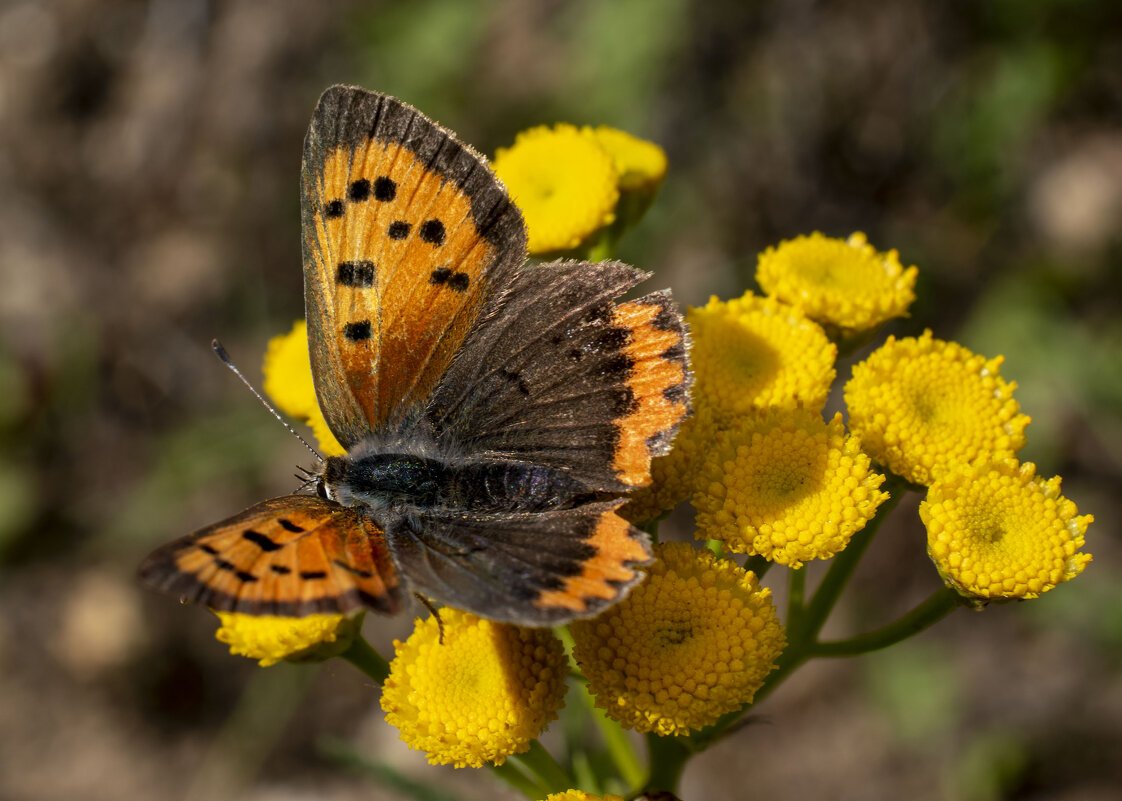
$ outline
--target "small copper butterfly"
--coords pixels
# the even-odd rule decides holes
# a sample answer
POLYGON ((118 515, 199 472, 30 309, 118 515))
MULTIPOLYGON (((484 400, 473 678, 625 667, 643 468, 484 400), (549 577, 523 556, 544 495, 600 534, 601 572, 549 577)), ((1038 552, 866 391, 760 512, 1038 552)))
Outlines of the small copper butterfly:
POLYGON ((687 411, 690 380, 684 323, 667 290, 625 302, 616 300, 648 274, 618 262, 526 264, 526 230, 520 213, 481 155, 410 106, 392 97, 354 87, 334 86, 321 95, 304 144, 302 179, 303 265, 311 365, 320 408, 347 456, 327 458, 315 473, 315 493, 277 497, 160 548, 140 566, 144 582, 220 611, 292 616, 370 608, 388 615, 399 611, 406 591, 493 619, 531 626, 553 625, 592 615, 621 598, 642 577, 637 568, 650 560, 647 537, 617 513, 629 490, 650 483, 650 458, 665 453, 687 411))

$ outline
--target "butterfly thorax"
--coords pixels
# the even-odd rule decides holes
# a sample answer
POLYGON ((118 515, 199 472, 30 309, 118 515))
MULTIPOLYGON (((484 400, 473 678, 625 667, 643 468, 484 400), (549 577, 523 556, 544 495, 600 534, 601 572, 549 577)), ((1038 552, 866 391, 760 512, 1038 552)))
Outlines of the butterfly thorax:
POLYGON ((447 460, 405 453, 378 453, 357 457, 328 457, 322 477, 323 495, 345 506, 367 506, 376 510, 449 508, 495 511, 541 511, 549 509, 571 508, 594 497, 582 483, 570 477, 562 470, 514 460, 493 459, 447 460))

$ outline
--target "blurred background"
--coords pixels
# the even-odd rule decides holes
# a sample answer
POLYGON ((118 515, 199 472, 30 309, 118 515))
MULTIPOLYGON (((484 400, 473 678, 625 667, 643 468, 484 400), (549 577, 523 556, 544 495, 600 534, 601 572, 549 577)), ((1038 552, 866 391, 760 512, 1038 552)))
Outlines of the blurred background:
MULTIPOLYGON (((0 1, 0 799, 404 799, 409 781, 434 782, 459 799, 509 797, 488 773, 430 768, 381 721, 376 687, 347 664, 259 669, 213 640, 213 616, 139 589, 134 567, 151 548, 294 486, 293 468, 308 456, 212 356, 208 342, 218 336, 256 382, 266 341, 302 316, 298 183, 302 137, 318 93, 339 81, 399 95, 490 155, 527 125, 563 121, 617 126, 662 144, 671 172, 649 217, 623 241, 621 257, 654 272, 687 305, 739 294, 752 285, 756 254, 770 243, 814 230, 841 237, 856 230, 920 268, 917 304, 890 331, 952 338, 985 355, 1005 354, 1003 370, 1033 421, 1022 457, 1063 478, 1065 494, 1095 516, 1086 547, 1096 558, 1082 577, 1034 602, 956 614, 922 636, 876 656, 808 665, 758 708, 753 724, 689 764, 684 799, 1116 799, 1122 791, 1122 590, 1118 581, 1122 403, 1122 16, 1116 0, 758 2, 663 0, 328 2, 227 0, 0 1)), ((839 637, 889 621, 938 586, 911 498, 875 542, 827 633, 839 637)), ((367 636, 387 653, 409 620, 367 620, 367 636)))

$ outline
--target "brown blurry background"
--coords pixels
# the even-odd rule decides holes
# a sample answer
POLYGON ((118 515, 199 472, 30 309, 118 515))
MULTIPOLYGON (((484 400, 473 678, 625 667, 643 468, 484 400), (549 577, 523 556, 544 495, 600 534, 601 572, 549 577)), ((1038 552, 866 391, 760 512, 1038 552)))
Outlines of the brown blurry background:
MULTIPOLYGON (((525 126, 562 120, 620 126, 664 145, 672 168, 655 208, 623 244, 621 257, 653 271, 689 305, 750 287, 757 252, 782 238, 817 230, 839 237, 859 229, 921 270, 917 304, 894 333, 934 332, 990 356, 1002 353, 1022 406, 1034 419, 1022 457, 1064 477, 1064 493, 1097 517, 1087 539, 1095 560, 1081 578, 1031 603, 958 613, 921 637, 873 657, 808 665, 756 710, 756 722, 689 765, 684 799, 1111 799, 1122 797, 1122 598, 1117 518, 1122 458, 1122 14, 1114 0, 756 2, 664 0, 333 2, 0 0, 0 799, 352 799, 509 797, 486 773, 429 768, 381 720, 375 687, 346 663, 260 670, 213 641, 213 616, 138 589, 132 571, 148 549, 292 487, 304 452, 210 354, 216 335, 256 381, 265 342, 302 315, 297 192, 302 136, 317 95, 332 82, 356 83, 403 97, 489 154, 525 126), (426 797, 411 781, 445 788, 426 797)), ((881 533, 829 627, 833 637, 864 630, 903 612, 937 587, 912 498, 881 533)), ((367 620, 367 635, 387 652, 409 621, 367 620)))

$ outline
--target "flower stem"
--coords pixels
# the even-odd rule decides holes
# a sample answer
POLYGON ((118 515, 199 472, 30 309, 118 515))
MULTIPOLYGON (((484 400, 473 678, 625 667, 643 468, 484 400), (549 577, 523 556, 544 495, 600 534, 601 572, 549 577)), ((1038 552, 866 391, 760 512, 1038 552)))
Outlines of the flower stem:
POLYGON ((763 556, 758 554, 749 556, 745 562, 744 566, 745 570, 753 572, 756 576, 758 580, 762 580, 765 575, 774 563, 770 561, 763 556))
POLYGON ((814 657, 834 657, 853 656, 882 649, 915 635, 942 619, 961 604, 961 596, 951 588, 944 586, 937 590, 919 605, 894 622, 873 631, 840 641, 818 642, 812 646, 810 655, 814 657))
POLYGON ((370 677, 380 685, 384 683, 389 674, 389 663, 359 634, 354 639, 350 647, 340 655, 361 671, 370 677))
POLYGON ((653 733, 647 733, 646 738, 648 747, 649 773, 645 788, 647 792, 660 791, 676 794, 686 762, 692 753, 686 744, 671 736, 661 737, 653 733))
MULTIPOLYGON (((609 754, 619 775, 629 788, 638 789, 644 778, 644 771, 626 732, 601 709, 592 707, 590 703, 591 713, 605 742, 609 754)), ((590 693, 584 693, 591 699, 590 693)))
POLYGON ((897 504, 904 493, 905 484, 894 482, 891 475, 886 482, 889 496, 880 506, 874 518, 860 531, 852 537, 847 547, 833 558, 831 565, 806 608, 797 631, 788 631, 792 641, 789 650, 800 651, 811 648, 861 558, 885 519, 897 504))
POLYGON ((541 799, 550 794, 550 790, 526 775, 520 767, 513 763, 513 759, 509 759, 501 765, 490 764, 490 767, 494 775, 530 799, 541 799))
POLYGON ((543 788, 548 790, 547 794, 558 793, 571 789, 573 783, 569 775, 547 750, 536 739, 531 741, 529 751, 510 757, 535 776, 543 788))
POLYGON ((799 569, 788 569, 788 578, 787 630, 797 630, 800 626, 804 609, 807 569, 804 567, 799 569))

